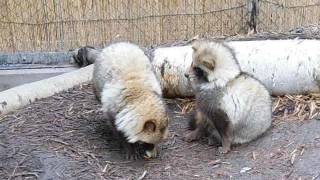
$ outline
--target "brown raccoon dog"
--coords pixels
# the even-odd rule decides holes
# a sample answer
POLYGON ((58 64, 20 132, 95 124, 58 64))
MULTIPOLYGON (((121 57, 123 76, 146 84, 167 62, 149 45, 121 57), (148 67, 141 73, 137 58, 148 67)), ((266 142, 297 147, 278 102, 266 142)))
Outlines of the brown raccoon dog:
POLYGON ((96 59, 101 51, 100 49, 97 49, 91 46, 85 46, 78 49, 72 50, 72 54, 73 58, 74 59, 76 64, 80 67, 84 67, 94 63, 96 59))
POLYGON ((94 64, 93 80, 94 90, 96 96, 102 104, 102 110, 107 118, 111 120, 113 126, 117 134, 121 135, 125 141, 124 145, 127 152, 127 158, 131 159, 135 159, 143 157, 152 158, 157 156, 157 151, 156 147, 159 142, 167 137, 168 131, 168 118, 165 105, 162 96, 160 85, 154 73, 149 60, 141 49, 136 45, 129 43, 122 42, 109 45, 103 49, 94 64))
POLYGON ((197 41, 192 44, 193 54, 193 60, 189 71, 186 75, 192 83, 196 96, 196 111, 194 124, 191 121, 190 125, 195 125, 195 129, 185 136, 187 141, 192 141, 198 139, 208 133, 209 139, 213 137, 222 143, 222 148, 218 149, 224 153, 229 152, 232 144, 240 144, 249 142, 255 139, 265 132, 270 127, 272 119, 271 104, 271 97, 264 85, 254 78, 246 74, 241 72, 240 67, 231 49, 226 44, 215 42, 201 41, 197 41))

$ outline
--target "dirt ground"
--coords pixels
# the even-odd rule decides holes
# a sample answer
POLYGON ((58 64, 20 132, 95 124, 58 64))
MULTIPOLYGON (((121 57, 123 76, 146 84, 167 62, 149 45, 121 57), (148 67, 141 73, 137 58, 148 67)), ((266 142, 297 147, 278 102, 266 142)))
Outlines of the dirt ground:
MULTIPOLYGON (((273 126, 265 135, 251 143, 233 148, 230 154, 224 155, 218 154, 217 145, 208 146, 205 139, 198 142, 190 143, 183 141, 183 137, 187 132, 187 114, 182 114, 183 104, 181 100, 167 100, 168 105, 171 112, 170 133, 170 138, 161 145, 161 152, 159 158, 151 160, 127 161, 119 147, 118 142, 112 138, 100 111, 100 107, 92 93, 90 85, 84 85, 51 97, 40 100, 20 110, 0 118, 0 179, 107 179, 300 179, 320 179, 320 121, 313 117, 313 120, 293 121, 287 120, 287 116, 282 116, 281 113, 293 111, 291 107, 275 110, 274 115, 278 117, 274 122, 273 126)), ((275 104, 279 104, 279 100, 275 99, 275 104)))

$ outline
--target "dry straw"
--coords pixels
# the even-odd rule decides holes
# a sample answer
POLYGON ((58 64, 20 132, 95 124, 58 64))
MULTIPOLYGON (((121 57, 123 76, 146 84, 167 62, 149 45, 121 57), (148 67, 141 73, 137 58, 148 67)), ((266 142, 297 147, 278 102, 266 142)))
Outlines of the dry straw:
MULTIPOLYGON (((301 121, 308 120, 320 117, 320 94, 311 94, 307 95, 288 95, 276 97, 273 97, 273 103, 272 107, 273 117, 273 124, 276 125, 280 124, 281 122, 290 121, 301 121)), ((194 110, 195 104, 194 99, 178 99, 179 114, 186 115, 190 113, 194 110)))
MULTIPOLYGON (((66 50, 84 45, 102 46, 110 41, 129 40, 144 45, 151 45, 190 38, 196 35, 207 36, 234 35, 247 33, 249 16, 248 4, 254 0, 143 0, 130 1, 126 0, 94 0, 90 1, 76 0, 28 0, 24 1, 18 0, 0 1, 0 50, 5 52, 26 51, 53 51, 66 50)), ((258 31, 264 31, 283 32, 300 25, 319 23, 320 13, 319 0, 261 0, 258 4, 258 31)))

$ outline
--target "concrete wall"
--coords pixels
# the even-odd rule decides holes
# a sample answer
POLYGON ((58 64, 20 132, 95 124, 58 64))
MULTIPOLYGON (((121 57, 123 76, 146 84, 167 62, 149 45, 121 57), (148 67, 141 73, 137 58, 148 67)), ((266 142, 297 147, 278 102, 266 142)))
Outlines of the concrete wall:
POLYGON ((72 65, 73 61, 71 54, 66 52, 48 52, 44 53, 26 52, 22 52, 13 54, 7 53, 0 53, 0 92, 16 86, 44 79, 62 74, 68 72, 78 69, 75 65, 72 65))

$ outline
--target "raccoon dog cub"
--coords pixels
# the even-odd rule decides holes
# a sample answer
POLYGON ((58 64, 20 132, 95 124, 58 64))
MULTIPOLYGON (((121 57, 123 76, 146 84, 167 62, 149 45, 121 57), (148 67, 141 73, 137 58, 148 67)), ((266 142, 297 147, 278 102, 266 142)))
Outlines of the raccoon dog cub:
POLYGON ((230 151, 232 144, 240 144, 252 141, 266 131, 271 125, 272 118, 271 105, 271 97, 264 85, 254 78, 242 72, 231 48, 222 43, 199 40, 192 44, 193 54, 193 60, 189 71, 185 74, 191 82, 194 88, 196 96, 196 104, 195 123, 189 123, 196 125, 195 129, 185 136, 187 141, 192 141, 197 139, 206 134, 209 134, 209 140, 213 137, 222 143, 222 148, 218 148, 222 153, 226 153, 230 151))
POLYGON ((154 73, 149 60, 141 49, 136 45, 129 43, 122 42, 110 45, 102 50, 94 64, 93 81, 94 91, 98 100, 102 103, 102 110, 107 119, 110 119, 116 133, 124 138, 124 148, 127 152, 127 159, 136 159, 144 157, 152 158, 157 156, 157 145, 161 140, 166 138, 168 133, 168 118, 164 101, 163 100, 160 85, 154 73))

